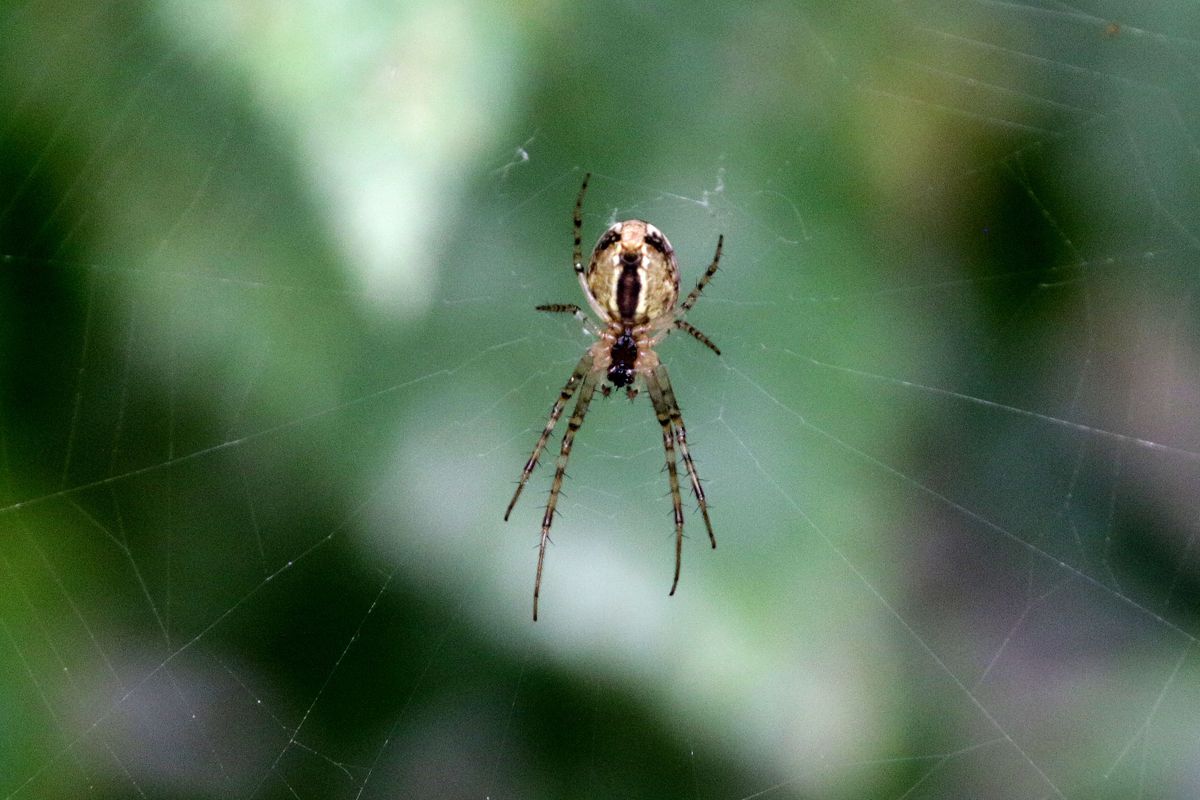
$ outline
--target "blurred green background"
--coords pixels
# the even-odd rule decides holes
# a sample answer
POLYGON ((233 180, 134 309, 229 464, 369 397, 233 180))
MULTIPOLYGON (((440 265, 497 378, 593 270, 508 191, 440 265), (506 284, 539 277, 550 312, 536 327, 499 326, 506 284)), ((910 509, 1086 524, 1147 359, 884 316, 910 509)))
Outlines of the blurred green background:
POLYGON ((1192 2, 593 3, 10 2, 0 17, 0 798, 534 798, 1190 798, 1200 795, 1200 114, 1200 12, 1192 2), (584 303, 570 267, 571 207, 584 171, 594 173, 583 225, 588 244, 614 219, 648 218, 672 239, 689 289, 725 234, 723 267, 688 318, 723 349, 720 358, 680 335, 662 344, 709 496, 720 549, 709 550, 698 515, 689 513, 680 592, 668 599, 674 543, 659 431, 647 399, 597 398, 577 441, 543 581, 540 622, 529 621, 538 526, 552 470, 539 468, 507 525, 501 514, 553 399, 589 340, 577 322, 534 313, 536 303, 584 303))

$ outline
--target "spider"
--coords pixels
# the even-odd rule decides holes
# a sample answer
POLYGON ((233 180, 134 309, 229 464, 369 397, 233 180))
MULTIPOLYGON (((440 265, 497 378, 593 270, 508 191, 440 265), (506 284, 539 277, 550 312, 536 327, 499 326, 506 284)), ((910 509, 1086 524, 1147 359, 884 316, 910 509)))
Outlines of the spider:
POLYGON ((719 267, 724 235, 719 236, 713 261, 677 311, 679 272, 673 249, 663 233, 646 221, 635 219, 615 223, 601 235, 585 268, 581 248, 582 208, 591 173, 584 176, 574 209, 573 265, 589 305, 603 323, 597 327, 577 304, 538 305, 537 311, 574 314, 597 339, 584 353, 551 409, 550 416, 526 464, 504 516, 506 522, 565 407, 577 390, 579 394, 562 440, 550 493, 543 517, 533 599, 533 621, 538 619, 538 602, 546 547, 572 445, 597 387, 606 398, 614 388, 625 388, 630 401, 636 397, 638 384, 646 387, 661 428, 675 521, 675 572, 669 595, 673 596, 679 581, 684 523, 675 452, 677 444, 713 548, 716 544, 704 492, 687 444, 683 419, 664 365, 653 348, 674 329, 681 329, 720 356, 720 350, 710 339, 683 319, 719 267))

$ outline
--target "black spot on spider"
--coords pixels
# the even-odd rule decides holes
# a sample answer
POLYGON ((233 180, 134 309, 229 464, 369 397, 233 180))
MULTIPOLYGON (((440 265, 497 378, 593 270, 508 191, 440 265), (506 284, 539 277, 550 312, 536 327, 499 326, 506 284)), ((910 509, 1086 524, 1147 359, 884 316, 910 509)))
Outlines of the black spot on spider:
POLYGON ((648 232, 644 240, 649 247, 664 255, 668 255, 669 249, 663 237, 656 232, 648 232))
POLYGON ((596 246, 596 250, 599 251, 604 250, 619 240, 620 236, 616 231, 610 229, 602 235, 596 246))
POLYGON ((638 353, 637 344, 627 329, 615 341, 610 352, 610 366, 607 373, 608 380, 618 389, 630 385, 633 381, 635 373, 634 366, 638 353))

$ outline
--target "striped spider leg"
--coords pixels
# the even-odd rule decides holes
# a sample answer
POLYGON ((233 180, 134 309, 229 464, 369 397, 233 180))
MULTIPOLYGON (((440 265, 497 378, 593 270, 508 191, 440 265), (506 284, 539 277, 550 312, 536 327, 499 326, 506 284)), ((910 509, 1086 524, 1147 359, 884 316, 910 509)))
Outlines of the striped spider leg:
POLYGON ((508 519, 567 404, 578 393, 558 454, 554 476, 542 521, 533 599, 533 619, 537 621, 541 579, 550 531, 574 440, 597 388, 607 397, 614 388, 625 388, 631 400, 636 397, 639 385, 645 386, 662 430, 675 524, 675 568, 669 595, 674 595, 680 578, 684 521, 677 463, 681 457, 713 548, 717 547, 705 495, 688 446, 685 425, 665 366, 653 348, 674 329, 683 331, 720 356, 720 351, 710 339, 684 319, 718 268, 724 240, 719 236, 714 259, 694 288, 676 310, 679 293, 679 273, 674 251, 665 236, 652 224, 637 219, 614 223, 600 237, 585 268, 581 250, 582 206, 590 175, 584 179, 574 209, 573 265, 589 305, 602 322, 596 325, 579 306, 572 304, 537 305, 537 311, 573 314, 596 339, 580 359, 550 411, 549 418, 523 470, 503 519, 508 519))

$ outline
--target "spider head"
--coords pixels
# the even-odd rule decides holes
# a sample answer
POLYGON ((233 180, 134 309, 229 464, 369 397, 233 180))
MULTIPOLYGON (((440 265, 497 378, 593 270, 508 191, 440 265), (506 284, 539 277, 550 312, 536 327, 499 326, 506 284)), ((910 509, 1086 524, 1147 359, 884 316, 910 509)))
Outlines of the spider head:
POLYGON ((607 374, 608 380, 618 389, 629 385, 633 382, 635 375, 634 364, 638 354, 638 348, 635 340, 627 328, 621 335, 616 338, 610 352, 610 364, 607 374))

